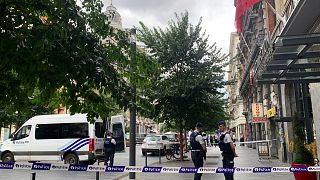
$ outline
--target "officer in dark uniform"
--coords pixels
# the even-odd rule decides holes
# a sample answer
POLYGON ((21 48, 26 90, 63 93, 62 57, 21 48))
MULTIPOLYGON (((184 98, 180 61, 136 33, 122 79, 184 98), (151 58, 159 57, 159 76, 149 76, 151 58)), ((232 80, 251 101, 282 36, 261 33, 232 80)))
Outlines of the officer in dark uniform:
MULTIPOLYGON (((218 125, 219 125, 220 133, 221 131, 219 146, 221 152, 222 150, 223 162, 223 167, 226 168, 234 168, 234 157, 238 157, 238 156, 235 151, 235 147, 233 143, 232 139, 230 135, 227 131, 226 129, 226 125, 224 121, 220 121, 218 125)), ((228 180, 234 180, 233 173, 224 173, 225 179, 228 180)))
MULTIPOLYGON (((193 163, 196 168, 203 167, 203 161, 206 151, 206 146, 204 140, 202 136, 203 125, 201 123, 197 123, 195 129, 196 130, 192 132, 190 136, 191 148, 191 155, 193 163)), ((202 175, 201 173, 195 173, 194 180, 200 180, 202 175)))
POLYGON ((105 160, 104 165, 108 165, 109 166, 113 166, 115 151, 116 142, 114 138, 111 137, 112 133, 110 132, 108 132, 104 144, 105 160), (108 164, 108 163, 109 159, 110 161, 109 165, 108 164))

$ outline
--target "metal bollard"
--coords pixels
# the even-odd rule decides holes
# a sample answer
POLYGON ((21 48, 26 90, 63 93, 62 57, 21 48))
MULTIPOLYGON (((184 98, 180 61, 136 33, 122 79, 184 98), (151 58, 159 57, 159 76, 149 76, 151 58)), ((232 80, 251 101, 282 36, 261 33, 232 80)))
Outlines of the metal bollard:
POLYGON ((147 166, 147 160, 148 152, 146 152, 145 155, 145 166, 147 166))
MULTIPOLYGON (((96 174, 96 180, 99 180, 99 171, 97 171, 96 174)), ((100 161, 98 158, 98 166, 100 162, 100 161)))
POLYGON ((31 180, 36 180, 36 174, 37 173, 33 172, 31 174, 31 180))
POLYGON ((161 148, 159 146, 159 164, 161 164, 161 148))

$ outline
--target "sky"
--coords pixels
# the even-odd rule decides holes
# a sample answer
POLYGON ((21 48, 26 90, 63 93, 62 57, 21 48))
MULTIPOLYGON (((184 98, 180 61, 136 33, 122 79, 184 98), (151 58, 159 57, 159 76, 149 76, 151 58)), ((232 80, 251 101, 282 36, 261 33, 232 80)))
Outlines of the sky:
MULTIPOLYGON (((124 28, 139 27, 139 21, 141 21, 148 27, 159 27, 163 29, 167 27, 168 21, 175 18, 174 12, 180 14, 186 11, 188 11, 191 24, 196 25, 202 16, 202 27, 209 36, 209 44, 217 43, 217 47, 222 49, 222 52, 228 54, 229 50, 230 33, 236 31, 234 24, 234 15, 235 13, 234 0, 113 0, 112 4, 116 7, 122 18, 122 24, 124 28)), ((103 0, 105 7, 110 5, 111 0, 103 0)))

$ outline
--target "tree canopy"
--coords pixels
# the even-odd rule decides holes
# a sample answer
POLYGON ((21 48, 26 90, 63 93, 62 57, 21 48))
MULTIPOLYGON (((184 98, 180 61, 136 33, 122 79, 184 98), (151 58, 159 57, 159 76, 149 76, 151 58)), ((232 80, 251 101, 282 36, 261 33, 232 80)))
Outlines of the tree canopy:
POLYGON ((224 72, 223 68, 226 64, 227 58, 215 44, 209 46, 208 37, 201 29, 201 19, 196 26, 190 24, 187 12, 180 15, 176 15, 176 20, 171 20, 166 29, 156 28, 149 28, 141 22, 138 38, 149 48, 151 58, 161 67, 153 79, 153 99, 155 107, 154 115, 160 122, 164 122, 181 131, 184 129, 194 128, 196 122, 202 122, 209 128, 213 128, 217 121, 225 117, 225 110, 224 112, 225 102, 221 90, 227 83, 224 79, 224 72))
MULTIPOLYGON (((103 3, 99 0, 94 1, 88 0, 81 1, 71 0, 0 0, 0 115, 0 121, 5 125, 22 117, 27 118, 37 114, 50 113, 59 106, 65 106, 73 113, 88 113, 88 120, 98 116, 107 117, 112 111, 122 108, 126 109, 130 104, 131 97, 129 85, 130 79, 134 80, 141 89, 142 95, 148 78, 142 78, 150 72, 144 73, 149 64, 144 53, 138 53, 135 59, 138 66, 134 75, 128 74, 128 66, 131 65, 129 33, 125 31, 115 30, 107 23, 107 17, 102 11, 103 3), (127 78, 133 76, 135 78, 127 78)), ((140 95, 139 102, 143 102, 146 96, 140 95)))

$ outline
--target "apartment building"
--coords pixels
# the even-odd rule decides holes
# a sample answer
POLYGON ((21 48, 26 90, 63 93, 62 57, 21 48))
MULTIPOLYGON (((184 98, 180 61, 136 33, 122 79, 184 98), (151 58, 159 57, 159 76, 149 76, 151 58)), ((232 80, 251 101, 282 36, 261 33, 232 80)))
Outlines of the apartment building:
MULTIPOLYGON (((247 139, 252 141, 259 140, 270 140, 269 144, 271 156, 277 157, 285 162, 292 162, 293 156, 293 131, 292 122, 294 114, 298 114, 305 120, 306 138, 307 143, 319 147, 320 132, 314 131, 320 128, 320 116, 319 112, 320 106, 320 75, 320 0, 261 0, 244 13, 242 21, 242 30, 238 32, 240 41, 238 45, 239 49, 241 68, 239 72, 240 80, 239 92, 243 99, 243 113, 246 118, 246 125, 248 130, 247 139)), ((315 156, 319 156, 320 153, 314 152, 315 156)), ((254 143, 251 147, 256 148, 254 143)))

